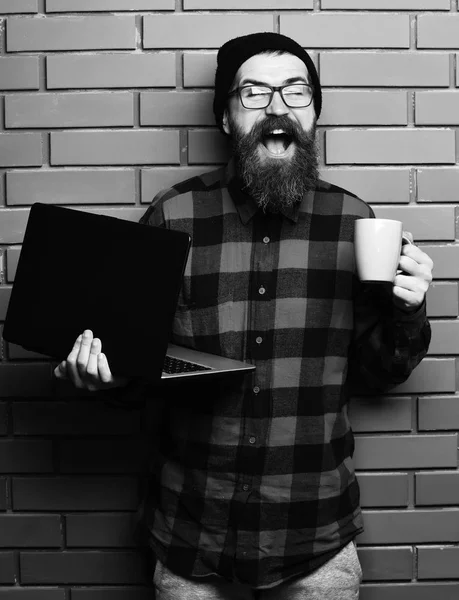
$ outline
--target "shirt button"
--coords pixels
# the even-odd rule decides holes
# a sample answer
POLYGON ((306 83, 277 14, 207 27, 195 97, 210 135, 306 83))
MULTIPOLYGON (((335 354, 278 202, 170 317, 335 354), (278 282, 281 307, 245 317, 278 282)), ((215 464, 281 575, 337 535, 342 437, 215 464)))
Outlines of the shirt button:
POLYGON ((258 336, 255 341, 256 341, 257 344, 261 344, 263 340, 261 336, 258 336))
POLYGON ((267 236, 266 235, 263 239, 263 241, 266 245, 267 244, 270 242, 270 238, 267 236))
POLYGON ((248 491, 249 489, 249 485, 247 484, 243 484, 242 488, 244 492, 245 491, 248 491))
POLYGON ((250 436, 249 441, 250 444, 255 444, 256 440, 256 437, 254 436, 250 436))
POLYGON ((262 295, 264 294, 266 290, 265 289, 263 286, 261 286, 258 291, 259 291, 259 294, 262 295))
POLYGON ((253 389, 254 394, 258 394, 260 392, 260 388, 259 386, 255 386, 253 389))

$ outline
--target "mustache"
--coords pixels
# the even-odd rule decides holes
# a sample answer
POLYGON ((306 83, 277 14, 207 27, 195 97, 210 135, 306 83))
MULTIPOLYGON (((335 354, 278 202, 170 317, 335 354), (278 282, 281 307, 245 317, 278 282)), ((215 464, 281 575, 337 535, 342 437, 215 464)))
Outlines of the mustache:
POLYGON ((250 134, 251 138, 258 141, 276 129, 282 129, 290 137, 297 142, 304 138, 304 133, 299 124, 293 121, 285 115, 278 116, 270 116, 265 117, 262 121, 255 124, 250 134))

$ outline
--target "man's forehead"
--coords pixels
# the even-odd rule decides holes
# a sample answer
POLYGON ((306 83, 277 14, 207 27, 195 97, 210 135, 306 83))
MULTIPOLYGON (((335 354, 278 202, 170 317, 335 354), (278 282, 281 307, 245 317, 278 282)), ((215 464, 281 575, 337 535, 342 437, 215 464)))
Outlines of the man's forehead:
POLYGON ((310 81, 307 68, 304 62, 298 57, 289 53, 261 53, 251 57, 240 66, 235 76, 234 80, 233 87, 239 86, 242 82, 250 80, 268 83, 275 85, 294 78, 310 81))

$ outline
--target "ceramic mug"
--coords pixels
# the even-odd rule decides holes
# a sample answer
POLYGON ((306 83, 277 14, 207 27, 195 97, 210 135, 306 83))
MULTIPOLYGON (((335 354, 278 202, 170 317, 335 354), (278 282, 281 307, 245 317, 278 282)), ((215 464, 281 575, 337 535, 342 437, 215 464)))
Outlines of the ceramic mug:
POLYGON ((360 280, 364 282, 393 282, 396 274, 400 258, 402 245, 411 242, 403 232, 403 222, 396 220, 373 218, 365 218, 355 220, 354 248, 357 272, 360 280))

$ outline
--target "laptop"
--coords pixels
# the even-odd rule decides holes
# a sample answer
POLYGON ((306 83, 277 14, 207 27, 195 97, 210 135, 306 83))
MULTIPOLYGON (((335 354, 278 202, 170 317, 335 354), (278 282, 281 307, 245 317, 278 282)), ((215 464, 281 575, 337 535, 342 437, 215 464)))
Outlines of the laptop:
POLYGON ((152 382, 252 371, 254 365, 169 344, 174 315, 191 241, 187 233, 159 227, 154 227, 109 216, 36 202, 30 210, 3 330, 5 340, 60 361, 67 357, 78 335, 86 329, 91 329, 96 337, 100 338, 113 374, 132 377, 141 376, 152 382))

